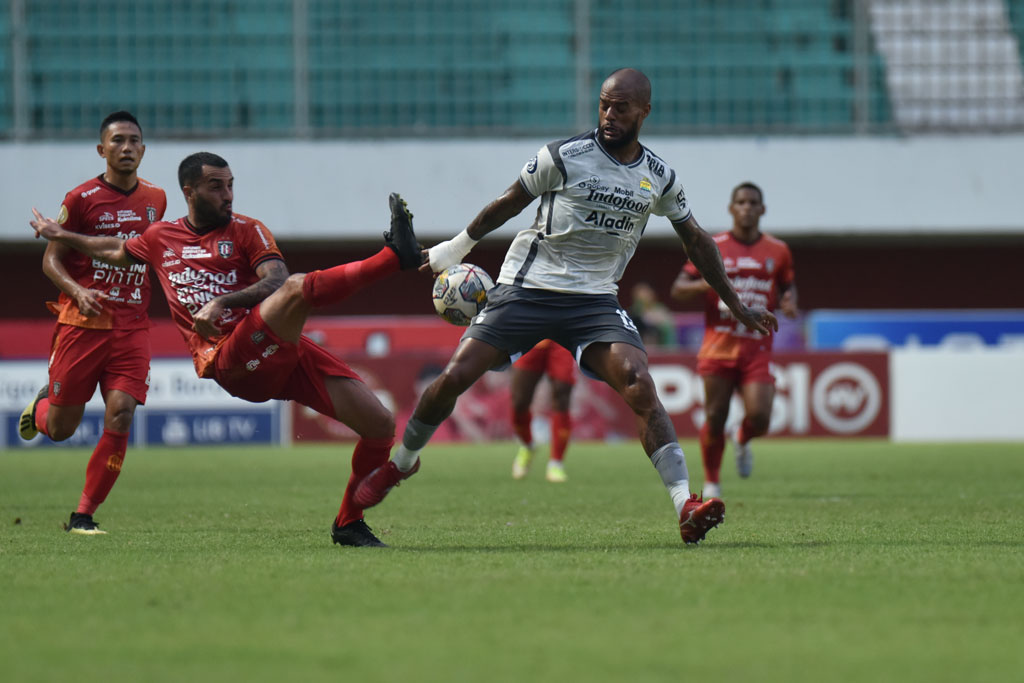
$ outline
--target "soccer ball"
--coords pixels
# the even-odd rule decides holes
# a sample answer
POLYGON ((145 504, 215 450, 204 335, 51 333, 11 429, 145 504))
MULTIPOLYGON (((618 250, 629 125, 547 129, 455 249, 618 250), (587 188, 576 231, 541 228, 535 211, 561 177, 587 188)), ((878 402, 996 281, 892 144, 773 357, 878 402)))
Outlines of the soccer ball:
POLYGON ((462 263, 451 267, 440 273, 435 280, 432 293, 433 303, 436 311, 443 319, 452 324, 462 326, 468 326, 473 318, 484 308, 487 298, 487 292, 495 285, 489 275, 481 267, 470 264, 462 263))

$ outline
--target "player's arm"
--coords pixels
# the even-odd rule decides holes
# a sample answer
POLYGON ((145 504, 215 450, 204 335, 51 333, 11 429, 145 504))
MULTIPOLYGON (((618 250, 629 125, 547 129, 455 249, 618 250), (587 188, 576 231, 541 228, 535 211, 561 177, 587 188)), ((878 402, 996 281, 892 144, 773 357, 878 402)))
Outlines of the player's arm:
POLYGON ((60 290, 75 301, 82 315, 89 317, 94 317, 102 311, 102 300, 106 294, 97 290, 84 287, 71 277, 64 264, 67 255, 71 253, 72 249, 58 242, 49 242, 43 256, 43 272, 60 290))
POLYGON ((429 257, 428 262, 421 266, 420 271, 429 269, 435 272, 440 272, 453 265, 460 263, 478 241, 516 216, 533 201, 533 197, 518 180, 501 195, 482 209, 465 230, 452 239, 441 243, 427 250, 429 257))
POLYGON ((682 302, 688 301, 709 291, 711 287, 705 279, 699 276, 694 276, 682 268, 670 288, 670 297, 674 300, 682 302))
POLYGON ((782 286, 778 309, 789 318, 794 319, 798 316, 797 295, 797 291, 794 281, 782 286))
POLYGON ((673 227, 681 239, 689 257, 710 287, 715 291, 737 320, 750 329, 766 334, 778 329, 778 322, 773 314, 762 308, 750 308, 742 303, 727 277, 719 250, 713 239, 699 225, 691 214, 685 221, 672 221, 673 227))
POLYGON ((39 211, 33 208, 34 219, 30 223, 37 235, 50 241, 78 251, 93 259, 98 260, 111 265, 124 267, 137 263, 124 248, 125 241, 117 237, 88 236, 64 229, 53 219, 44 217, 39 211))
POLYGON ((208 339, 220 335, 220 330, 216 323, 224 311, 231 308, 252 308, 261 302, 283 285, 290 274, 283 260, 275 258, 260 263, 255 269, 260 280, 244 289, 219 296, 206 303, 193 317, 193 328, 204 338, 208 339))

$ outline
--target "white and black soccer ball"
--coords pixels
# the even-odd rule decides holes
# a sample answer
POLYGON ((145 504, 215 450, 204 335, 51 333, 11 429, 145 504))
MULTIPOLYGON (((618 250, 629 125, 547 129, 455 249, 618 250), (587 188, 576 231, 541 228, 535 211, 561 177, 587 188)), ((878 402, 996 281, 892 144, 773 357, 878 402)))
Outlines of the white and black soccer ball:
POLYGON ((436 312, 449 323, 460 326, 468 326, 473 318, 484 308, 487 300, 487 293, 494 285, 493 281, 483 268, 471 264, 463 263, 451 267, 440 273, 435 280, 432 293, 433 302, 436 312))

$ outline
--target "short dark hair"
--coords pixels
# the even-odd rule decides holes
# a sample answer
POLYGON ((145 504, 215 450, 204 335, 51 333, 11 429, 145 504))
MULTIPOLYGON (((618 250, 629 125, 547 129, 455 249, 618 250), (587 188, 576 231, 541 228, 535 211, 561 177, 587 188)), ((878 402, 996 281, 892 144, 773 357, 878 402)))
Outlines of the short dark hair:
POLYGON ((190 155, 183 160, 179 165, 178 174, 179 185, 183 189, 186 185, 190 185, 200 179, 202 175, 202 166, 207 165, 219 168, 224 168, 228 166, 228 162, 221 157, 215 154, 207 152, 199 152, 190 155))
POLYGON ((742 189, 749 189, 758 193, 760 203, 764 204, 763 192, 759 186, 754 183, 749 181, 745 181, 736 186, 732 191, 730 203, 734 202, 737 194, 742 189))
POLYGON ((100 134, 101 138, 107 127, 117 122, 126 122, 134 124, 139 130, 141 135, 143 130, 136 117, 129 112, 124 110, 120 110, 112 113, 104 118, 100 126, 100 134))

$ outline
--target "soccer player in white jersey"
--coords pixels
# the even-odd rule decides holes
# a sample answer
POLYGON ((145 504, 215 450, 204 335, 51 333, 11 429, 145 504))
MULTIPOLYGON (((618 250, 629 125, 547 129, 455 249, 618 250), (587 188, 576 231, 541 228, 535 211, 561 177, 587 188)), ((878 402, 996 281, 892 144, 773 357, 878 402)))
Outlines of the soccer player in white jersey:
POLYGON ((744 306, 728 280, 716 244, 694 219, 681 184, 672 168, 638 141, 639 130, 650 111, 651 84, 644 74, 633 69, 620 69, 605 79, 600 92, 598 128, 582 135, 545 146, 523 168, 518 179, 502 195, 485 207, 461 234, 428 250, 429 262, 421 268, 439 272, 461 261, 478 241, 540 198, 540 207, 533 225, 515 236, 484 310, 474 319, 444 371, 423 393, 392 459, 366 477, 356 490, 356 500, 366 508, 379 503, 393 487, 419 470, 419 454, 440 424, 451 414, 457 398, 488 370, 504 368, 542 339, 549 338, 572 351, 584 373, 604 381, 617 391, 636 414, 641 445, 662 479, 673 502, 684 542, 697 543, 724 518, 724 503, 715 497, 705 501, 690 493, 686 461, 670 419, 659 399, 649 372, 646 351, 635 326, 616 298, 617 283, 635 250, 651 213, 668 217, 693 263, 740 323, 765 335, 778 326, 775 318, 768 310, 744 306))

